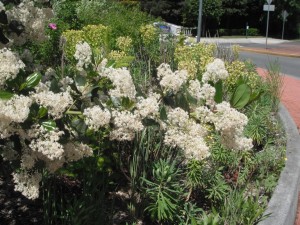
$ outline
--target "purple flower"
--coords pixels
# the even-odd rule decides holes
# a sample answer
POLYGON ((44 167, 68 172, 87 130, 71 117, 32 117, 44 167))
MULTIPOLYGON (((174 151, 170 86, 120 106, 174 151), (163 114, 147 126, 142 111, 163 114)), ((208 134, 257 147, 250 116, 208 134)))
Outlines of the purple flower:
POLYGON ((53 30, 56 30, 57 29, 57 25, 54 23, 49 23, 48 27, 53 30))

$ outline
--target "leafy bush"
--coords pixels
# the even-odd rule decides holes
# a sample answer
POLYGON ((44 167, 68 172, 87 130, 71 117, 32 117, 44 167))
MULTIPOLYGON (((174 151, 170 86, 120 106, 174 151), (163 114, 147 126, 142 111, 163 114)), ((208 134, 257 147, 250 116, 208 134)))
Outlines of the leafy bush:
POLYGON ((219 35, 222 36, 236 36, 234 35, 241 36, 246 36, 246 32, 247 32, 248 37, 249 36, 258 36, 259 34, 259 30, 256 28, 250 28, 246 31, 246 29, 219 29, 219 35))

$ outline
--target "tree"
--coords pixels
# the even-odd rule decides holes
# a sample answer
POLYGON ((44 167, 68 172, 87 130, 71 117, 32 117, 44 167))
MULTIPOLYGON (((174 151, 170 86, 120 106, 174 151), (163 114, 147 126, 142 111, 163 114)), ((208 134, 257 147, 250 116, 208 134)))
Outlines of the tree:
MULTIPOLYGON (((222 0, 203 0, 202 24, 203 29, 202 30, 202 35, 206 33, 206 29, 213 29, 215 30, 218 26, 220 22, 220 19, 223 13, 222 4, 222 0)), ((184 1, 183 14, 183 25, 186 26, 193 27, 197 26, 198 18, 199 0, 186 0, 184 1)))
POLYGON ((160 17, 168 22, 174 23, 177 24, 181 24, 182 20, 182 6, 184 1, 182 0, 141 0, 140 2, 142 10, 147 12, 154 16, 159 17, 160 17))

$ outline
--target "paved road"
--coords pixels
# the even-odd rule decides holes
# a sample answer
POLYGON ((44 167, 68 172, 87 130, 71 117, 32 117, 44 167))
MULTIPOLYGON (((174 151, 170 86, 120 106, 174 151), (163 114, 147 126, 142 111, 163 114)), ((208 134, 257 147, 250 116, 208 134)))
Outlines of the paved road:
POLYGON ((278 62, 280 66, 280 71, 283 73, 300 79, 300 58, 289 57, 272 55, 254 53, 252 52, 240 52, 240 59, 246 60, 248 59, 254 63, 257 67, 266 68, 270 65, 270 63, 278 62))

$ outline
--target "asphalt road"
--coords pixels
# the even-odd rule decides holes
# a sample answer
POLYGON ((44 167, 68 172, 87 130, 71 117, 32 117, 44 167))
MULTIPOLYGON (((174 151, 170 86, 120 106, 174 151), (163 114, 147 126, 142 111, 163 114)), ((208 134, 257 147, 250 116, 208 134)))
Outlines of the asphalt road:
POLYGON ((278 62, 279 64, 281 73, 289 75, 300 79, 300 58, 288 57, 272 55, 254 53, 252 52, 240 52, 240 59, 245 60, 249 60, 253 62, 257 67, 265 68, 266 69, 270 64, 271 63, 278 62))

